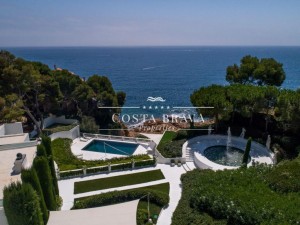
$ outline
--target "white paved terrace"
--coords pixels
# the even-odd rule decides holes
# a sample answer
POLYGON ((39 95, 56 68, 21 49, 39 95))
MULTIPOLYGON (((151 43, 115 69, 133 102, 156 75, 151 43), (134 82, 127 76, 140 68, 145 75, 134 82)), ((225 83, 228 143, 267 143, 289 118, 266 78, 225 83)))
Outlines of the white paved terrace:
MULTIPOLYGON (((165 209, 163 209, 159 217, 157 225, 167 225, 171 224, 171 220, 173 213, 176 208, 181 197, 181 185, 180 178, 182 174, 186 172, 185 167, 172 167, 169 165, 159 164, 155 167, 150 168, 138 169, 133 171, 129 171, 115 172, 108 174, 102 174, 81 178, 77 178, 59 181, 60 196, 63 198, 63 203, 62 210, 69 210, 73 206, 74 198, 84 197, 116 190, 125 190, 142 187, 154 185, 169 182, 170 186, 170 194, 169 192, 170 199, 169 206, 165 209), (78 194, 74 194, 74 182, 103 178, 135 173, 155 170, 159 169, 164 173, 165 179, 140 184, 121 187, 107 189, 96 191, 89 192, 78 194)), ((190 168, 193 165, 189 165, 190 168)))

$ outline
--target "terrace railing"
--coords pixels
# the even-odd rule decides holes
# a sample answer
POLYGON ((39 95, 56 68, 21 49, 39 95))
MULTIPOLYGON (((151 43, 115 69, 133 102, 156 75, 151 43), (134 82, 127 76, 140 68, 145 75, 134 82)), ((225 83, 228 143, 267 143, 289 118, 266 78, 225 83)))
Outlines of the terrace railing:
POLYGON ((126 137, 122 136, 106 135, 100 134, 96 134, 84 133, 82 134, 83 138, 89 139, 93 138, 98 139, 110 140, 123 141, 128 141, 142 144, 154 142, 152 140, 144 138, 126 137))

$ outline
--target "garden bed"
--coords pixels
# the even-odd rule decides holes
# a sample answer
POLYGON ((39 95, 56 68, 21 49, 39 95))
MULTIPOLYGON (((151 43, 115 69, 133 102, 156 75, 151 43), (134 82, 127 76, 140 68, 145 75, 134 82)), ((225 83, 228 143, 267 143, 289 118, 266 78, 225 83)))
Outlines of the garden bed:
POLYGON ((74 194, 76 194, 93 191, 106 189, 125 186, 143 183, 149 182, 157 180, 164 179, 165 178, 161 171, 162 170, 152 170, 154 171, 149 171, 130 174, 110 177, 98 179, 79 182, 75 182, 74 185, 74 194))

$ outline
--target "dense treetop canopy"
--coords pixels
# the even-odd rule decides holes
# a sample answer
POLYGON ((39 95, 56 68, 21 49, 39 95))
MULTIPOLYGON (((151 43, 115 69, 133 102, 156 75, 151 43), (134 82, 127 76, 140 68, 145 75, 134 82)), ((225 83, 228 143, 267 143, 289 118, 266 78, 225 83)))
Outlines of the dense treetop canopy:
POLYGON ((42 121, 45 116, 50 113, 55 114, 63 114, 74 117, 91 116, 95 118, 98 125, 106 124, 110 121, 105 121, 113 112, 113 110, 99 110, 97 106, 99 101, 104 106, 121 106, 125 103, 126 95, 124 92, 115 92, 109 79, 105 76, 93 75, 86 82, 79 76, 72 73, 67 70, 52 70, 46 65, 39 62, 31 62, 17 57, 6 51, 0 51, 0 122, 9 122, 18 121, 26 119, 38 126, 38 121, 42 121))
POLYGON ((285 73, 283 69, 283 65, 272 58, 265 58, 259 59, 250 55, 247 55, 241 59, 240 67, 236 64, 227 67, 226 76, 226 80, 230 83, 252 84, 261 85, 268 85, 281 86, 285 79, 285 73))

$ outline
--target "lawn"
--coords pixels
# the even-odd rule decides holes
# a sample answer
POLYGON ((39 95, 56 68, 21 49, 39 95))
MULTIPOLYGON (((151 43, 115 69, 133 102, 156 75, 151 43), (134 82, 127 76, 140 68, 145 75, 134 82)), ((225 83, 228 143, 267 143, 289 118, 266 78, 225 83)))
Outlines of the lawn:
POLYGON ((163 157, 167 158, 171 158, 182 157, 182 146, 186 141, 187 134, 183 135, 184 136, 180 135, 184 132, 180 131, 178 132, 170 131, 166 131, 163 136, 158 146, 157 145, 157 150, 161 153, 163 157))
POLYGON ((68 131, 75 127, 76 126, 78 125, 76 123, 72 124, 65 124, 55 123, 48 127, 42 130, 45 132, 49 135, 50 134, 63 131, 68 131))
POLYGON ((71 151, 71 146, 72 140, 59 138, 52 141, 52 148, 53 156, 55 161, 58 165, 60 171, 72 170, 77 169, 82 169, 83 167, 87 167, 87 168, 91 167, 104 166, 108 165, 109 161, 112 164, 126 163, 130 163, 133 158, 136 162, 149 159, 151 158, 147 155, 137 155, 128 157, 120 158, 114 158, 109 160, 84 160, 80 159, 73 155, 71 151))
POLYGON ((74 194, 76 194, 93 191, 107 189, 116 187, 120 187, 130 185, 138 184, 163 179, 165 178, 161 171, 162 170, 155 170, 151 171, 137 173, 104 178, 79 182, 75 182, 74 187, 74 194))
POLYGON ((158 150, 162 150, 164 148, 166 144, 170 142, 175 138, 177 133, 173 131, 166 131, 163 136, 157 147, 158 150))

